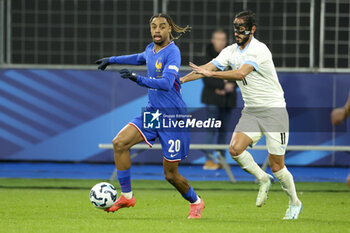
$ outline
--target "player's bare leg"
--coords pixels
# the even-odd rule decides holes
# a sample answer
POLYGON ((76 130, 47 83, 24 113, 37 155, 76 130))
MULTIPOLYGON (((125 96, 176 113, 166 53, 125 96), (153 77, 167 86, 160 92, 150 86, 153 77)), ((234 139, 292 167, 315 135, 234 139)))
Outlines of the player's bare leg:
POLYGON ((347 177, 347 184, 350 190, 350 172, 349 175, 347 177))
POLYGON ((130 168, 131 166, 130 152, 130 148, 134 145, 139 143, 143 141, 143 138, 136 128, 133 126, 128 124, 121 130, 113 140, 113 144, 114 154, 115 164, 118 170, 125 170, 130 168))
POLYGON ((187 179, 180 174, 179 174, 178 170, 178 166, 179 162, 170 162, 164 159, 163 160, 163 167, 164 171, 165 179, 171 184, 182 194, 184 194, 189 190, 190 186, 190 185, 187 179))
POLYGON ((289 198, 289 207, 286 212, 284 219, 297 219, 302 210, 302 204, 298 198, 296 192, 295 186, 292 174, 290 173, 284 163, 284 160, 285 156, 283 155, 277 155, 269 154, 269 160, 271 169, 274 175, 279 181, 281 184, 283 190, 285 191, 289 198))
POLYGON ((131 166, 130 152, 130 148, 134 145, 144 140, 141 135, 135 127, 131 125, 126 125, 117 135, 113 140, 114 156, 117 172, 118 179, 121 187, 121 195, 120 197, 113 206, 104 211, 111 212, 116 211, 121 208, 133 206, 135 205, 136 201, 131 190, 130 168, 131 166))
POLYGON ((254 160, 252 156, 246 149, 252 142, 251 138, 245 134, 241 132, 234 132, 230 144, 229 151, 233 159, 240 165, 242 169, 251 174, 255 176, 258 181, 260 186, 258 195, 256 201, 256 206, 260 207, 264 204, 268 197, 268 192, 270 187, 273 182, 273 178, 260 168, 260 167, 254 160))
POLYGON ((203 200, 195 193, 192 187, 189 183, 186 178, 181 175, 178 171, 178 166, 179 162, 170 162, 164 159, 163 160, 163 164, 164 172, 166 180, 176 188, 181 194, 184 198, 190 202, 190 210, 189 214, 188 219, 201 218, 201 214, 203 210, 205 205, 203 200))

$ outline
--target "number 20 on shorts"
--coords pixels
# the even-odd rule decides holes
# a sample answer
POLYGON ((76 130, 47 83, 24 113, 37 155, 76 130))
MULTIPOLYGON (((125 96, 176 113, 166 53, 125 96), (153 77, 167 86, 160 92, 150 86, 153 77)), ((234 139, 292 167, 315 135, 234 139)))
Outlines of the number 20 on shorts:
POLYGON ((175 140, 170 139, 168 142, 168 144, 170 144, 168 151, 168 152, 172 153, 177 152, 179 152, 181 148, 181 141, 178 139, 174 141, 175 140))

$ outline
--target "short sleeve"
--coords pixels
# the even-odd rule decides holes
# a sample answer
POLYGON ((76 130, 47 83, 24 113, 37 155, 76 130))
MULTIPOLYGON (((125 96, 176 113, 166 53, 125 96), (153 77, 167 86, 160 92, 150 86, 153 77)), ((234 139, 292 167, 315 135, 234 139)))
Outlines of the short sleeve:
POLYGON ((226 67, 230 65, 229 61, 230 57, 230 47, 226 47, 226 48, 222 50, 218 56, 212 60, 212 62, 217 68, 221 70, 225 70, 226 67))

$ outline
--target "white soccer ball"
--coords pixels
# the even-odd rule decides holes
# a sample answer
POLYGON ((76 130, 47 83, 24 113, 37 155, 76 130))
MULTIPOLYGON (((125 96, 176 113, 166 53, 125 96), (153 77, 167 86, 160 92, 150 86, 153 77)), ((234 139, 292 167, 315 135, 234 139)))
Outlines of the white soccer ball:
POLYGON ((106 182, 101 182, 92 187, 90 191, 90 200, 93 205, 97 208, 101 209, 105 209, 110 207, 116 202, 117 198, 117 192, 114 186, 113 185, 106 182))

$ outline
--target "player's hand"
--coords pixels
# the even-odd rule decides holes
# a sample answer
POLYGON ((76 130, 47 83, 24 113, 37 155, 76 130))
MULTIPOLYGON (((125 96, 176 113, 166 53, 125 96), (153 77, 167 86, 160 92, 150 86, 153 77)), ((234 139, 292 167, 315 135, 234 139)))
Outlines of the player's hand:
POLYGON ((108 65, 110 65, 109 61, 109 57, 105 57, 107 58, 102 58, 96 61, 95 60, 95 64, 96 64, 100 65, 98 67, 98 69, 103 70, 105 70, 108 65))
POLYGON ((331 114, 331 120, 332 124, 336 126, 340 124, 345 120, 347 115, 346 113, 346 109, 344 108, 337 108, 333 110, 331 114))
POLYGON ((127 69, 122 69, 121 71, 120 69, 120 74, 122 78, 127 79, 129 79, 135 82, 137 81, 137 74, 127 69))
POLYGON ((184 77, 181 77, 180 79, 180 83, 183 84, 185 81, 184 77))
POLYGON ((199 74, 201 74, 207 77, 211 77, 212 76, 212 72, 208 70, 202 68, 198 66, 191 62, 189 62, 189 66, 193 69, 193 71, 199 74))

